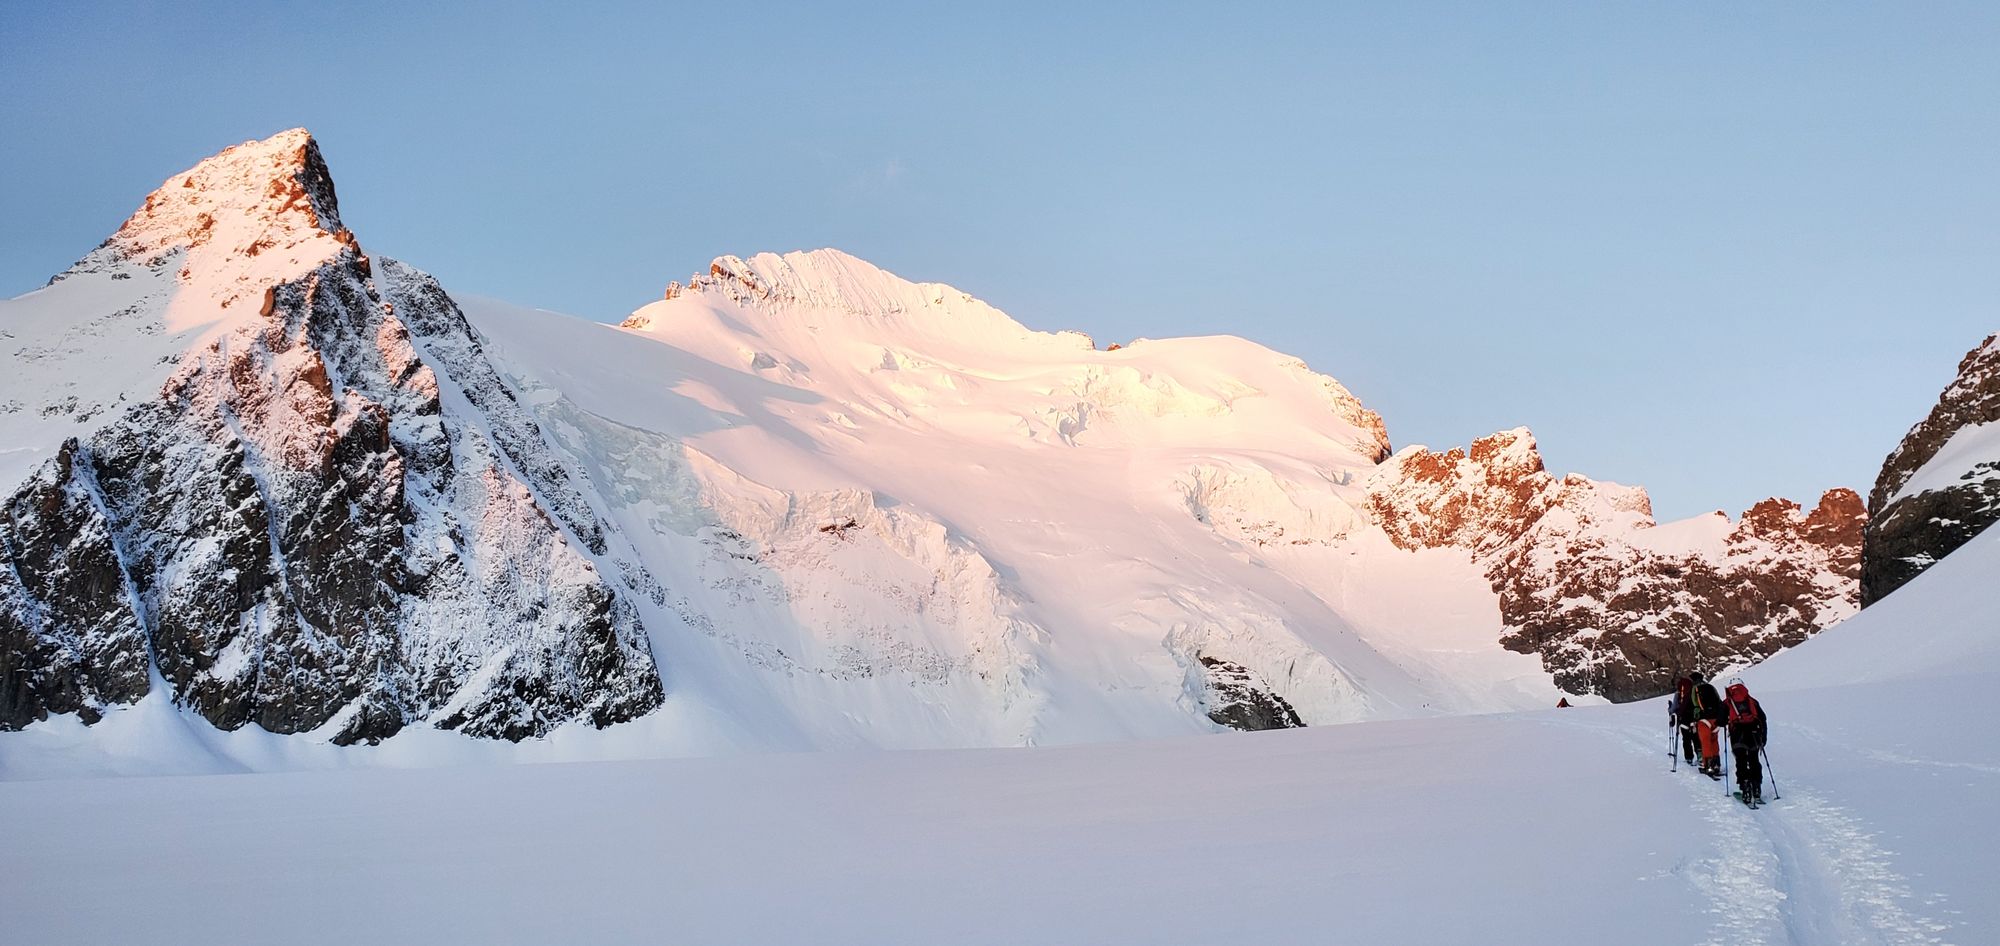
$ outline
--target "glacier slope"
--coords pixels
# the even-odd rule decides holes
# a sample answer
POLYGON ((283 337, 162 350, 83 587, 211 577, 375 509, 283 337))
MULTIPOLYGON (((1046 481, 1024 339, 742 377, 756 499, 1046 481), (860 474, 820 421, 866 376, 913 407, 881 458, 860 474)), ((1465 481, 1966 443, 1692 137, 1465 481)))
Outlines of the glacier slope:
MULTIPOLYGON (((1387 449, 1378 421, 1335 382, 1282 355, 1235 337, 1146 341, 1104 352, 1076 333, 1038 333, 947 287, 909 283, 834 250, 718 262, 714 273, 613 328, 478 298, 462 302, 495 363, 557 442, 573 453, 664 585, 686 598, 701 642, 654 634, 661 666, 711 665, 708 644, 737 649, 765 669, 763 691, 794 707, 801 724, 887 746, 1080 742, 1206 731, 1203 656, 1244 667, 1310 724, 1553 704, 1558 694, 1534 658, 1501 650, 1499 616, 1484 579, 1451 550, 1412 555, 1379 540, 1356 511, 1364 478, 1387 449), (845 707, 858 688, 837 669, 844 654, 859 673, 892 675, 951 723, 909 731, 895 707, 879 703, 831 723, 813 712, 822 703, 845 707), (802 575, 833 569, 851 561, 846 584, 905 572, 912 585, 862 601, 802 575), (979 583, 928 599, 913 583, 971 571, 979 583), (889 539, 897 522, 924 523, 920 540, 889 539), (933 676, 894 655, 923 653, 933 676), (805 509, 821 519, 785 529, 805 509)), ((707 685, 690 674, 672 681, 682 697, 707 685)))

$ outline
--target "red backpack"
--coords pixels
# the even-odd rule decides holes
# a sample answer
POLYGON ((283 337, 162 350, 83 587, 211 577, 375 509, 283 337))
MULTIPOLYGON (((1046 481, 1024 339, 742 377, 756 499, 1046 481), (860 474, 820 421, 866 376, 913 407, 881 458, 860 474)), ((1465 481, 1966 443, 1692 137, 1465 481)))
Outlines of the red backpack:
POLYGON ((1728 720, 1731 725, 1756 723, 1761 715, 1761 709, 1757 702, 1748 692, 1744 684, 1738 682, 1728 686, 1725 692, 1725 698, 1728 709, 1728 720))

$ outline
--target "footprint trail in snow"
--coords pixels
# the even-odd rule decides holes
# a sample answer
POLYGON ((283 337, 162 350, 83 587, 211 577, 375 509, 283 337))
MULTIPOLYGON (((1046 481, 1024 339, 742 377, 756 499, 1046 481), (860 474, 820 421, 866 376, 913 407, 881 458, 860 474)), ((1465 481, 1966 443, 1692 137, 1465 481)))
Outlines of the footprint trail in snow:
MULTIPOLYGON (((1943 946, 1952 926, 1917 914, 1909 905, 1918 898, 1865 823, 1808 788, 1792 788, 1774 803, 1753 811, 1723 793, 1713 781, 1683 771, 1676 776, 1690 779, 1684 787, 1700 820, 1698 830, 1712 840, 1709 855, 1677 871, 1700 893, 1715 920, 1703 946, 1815 946, 1820 943, 1862 946, 1943 946)), ((1615 737, 1630 752, 1658 761, 1662 752, 1658 740, 1635 729, 1563 719, 1560 723, 1615 737)))

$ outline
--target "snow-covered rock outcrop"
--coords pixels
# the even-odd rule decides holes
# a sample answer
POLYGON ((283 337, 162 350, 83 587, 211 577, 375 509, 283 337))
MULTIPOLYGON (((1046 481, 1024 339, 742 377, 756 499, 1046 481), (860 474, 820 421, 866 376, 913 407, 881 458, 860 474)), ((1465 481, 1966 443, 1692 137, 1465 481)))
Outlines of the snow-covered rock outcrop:
POLYGON ((2000 335, 1991 336, 1965 356, 1954 379, 1927 417, 1912 428, 1886 460, 1869 498, 1870 523, 1867 531, 1862 576, 1862 600, 1865 605, 1884 597, 2000 519, 2000 335))
POLYGON ((1367 509, 1396 545, 1410 549, 1456 546, 1472 553, 1491 579, 1507 629, 1503 641, 1510 649, 1539 655, 1562 688, 1622 700, 1648 697, 1668 690, 1678 673, 1745 666, 1795 644, 1856 610, 1861 531, 1867 515, 1853 490, 1832 489, 1810 513, 1784 498, 1763 501, 1732 523, 1721 512, 1657 526, 1644 490, 1570 474, 1559 479, 1546 471, 1532 434, 1517 427, 1440 454, 1415 446, 1398 453, 1370 479, 1367 509))
MULTIPOLYGON (((386 260, 378 268, 340 222, 332 184, 312 138, 295 131, 230 149, 167 182, 108 242, 25 303, 27 311, 5 323, 54 351, 100 314, 92 303, 144 287, 118 316, 141 336, 187 347, 160 357, 166 378, 122 378, 99 427, 66 435, 7 501, 0 536, 8 567, 0 569, 0 723, 14 728, 56 712, 95 716, 164 684, 176 700, 224 730, 252 723, 277 733, 316 731, 337 742, 380 739, 415 721, 515 740, 575 719, 606 726, 657 707, 662 690, 636 612, 596 571, 604 529, 486 363, 464 318, 428 277, 386 260)), ((21 454, 40 450, 55 431, 45 426, 8 445, 21 454)), ((62 359, 74 374, 98 370, 94 350, 62 359)), ((33 385, 6 385, 6 395, 39 395, 33 385)))

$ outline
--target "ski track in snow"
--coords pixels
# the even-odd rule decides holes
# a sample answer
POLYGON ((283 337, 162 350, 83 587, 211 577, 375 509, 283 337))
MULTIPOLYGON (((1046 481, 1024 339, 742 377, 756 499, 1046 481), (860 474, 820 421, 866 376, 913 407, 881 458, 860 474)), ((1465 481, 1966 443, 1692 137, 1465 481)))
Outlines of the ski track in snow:
MULTIPOLYGON (((1684 787, 1708 827, 1717 853, 1676 870, 1705 897, 1716 920, 1702 946, 1752 946, 1840 944, 1844 946, 1946 946, 1951 925, 1917 915, 1904 906, 1916 897, 1909 883, 1891 866, 1890 857, 1860 819, 1808 789, 1794 788, 1754 813, 1723 792, 1714 781, 1696 776, 1684 787)), ((1661 749, 1656 739, 1630 727, 1611 728, 1559 720, 1558 724, 1614 735, 1630 752, 1657 760, 1661 749)), ((1823 734, 1810 733, 1814 739, 1830 742, 1823 734)))
MULTIPOLYGON (((1702 946, 1767 946, 1774 943, 1817 942, 1798 938, 1789 918, 1795 900, 1782 857, 1760 833, 1741 804, 1722 794, 1716 783, 1693 773, 1677 773, 1671 776, 1689 779, 1683 786, 1714 842, 1715 854, 1676 869, 1701 895, 1708 911, 1716 920, 1702 946)), ((1656 741, 1628 727, 1614 730, 1591 727, 1604 734, 1619 736, 1622 745, 1633 753, 1657 761, 1660 747, 1656 741)))
POLYGON ((1802 899, 1787 910, 1787 926, 1795 943, 1839 943, 1917 946, 1945 943, 1938 934, 1948 932, 1951 926, 1914 915, 1902 906, 1914 896, 1909 884, 1889 864, 1889 853, 1874 843, 1874 836, 1857 818, 1810 792, 1793 790, 1770 819, 1759 819, 1782 864, 1791 890, 1803 889, 1826 900, 1822 904, 1802 899))

